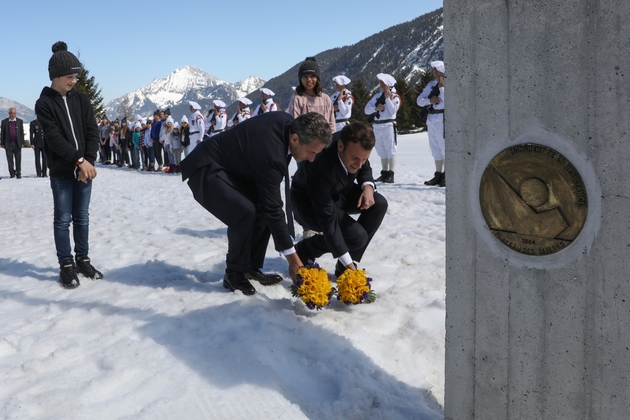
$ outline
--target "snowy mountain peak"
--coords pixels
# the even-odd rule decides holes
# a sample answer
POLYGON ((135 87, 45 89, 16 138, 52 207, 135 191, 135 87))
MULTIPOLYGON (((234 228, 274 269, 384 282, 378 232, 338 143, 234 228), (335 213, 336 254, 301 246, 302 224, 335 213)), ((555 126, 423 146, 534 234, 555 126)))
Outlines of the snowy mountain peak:
POLYGON ((164 78, 156 78, 148 85, 109 102, 105 108, 108 115, 118 117, 125 115, 129 116, 137 114, 150 115, 156 109, 175 108, 180 113, 186 113, 188 108, 187 101, 192 100, 197 101, 204 109, 209 107, 212 99, 220 99, 229 104, 238 98, 246 95, 259 88, 266 82, 262 79, 253 76, 233 84, 229 82, 223 81, 201 69, 191 66, 185 66, 175 70, 164 78))

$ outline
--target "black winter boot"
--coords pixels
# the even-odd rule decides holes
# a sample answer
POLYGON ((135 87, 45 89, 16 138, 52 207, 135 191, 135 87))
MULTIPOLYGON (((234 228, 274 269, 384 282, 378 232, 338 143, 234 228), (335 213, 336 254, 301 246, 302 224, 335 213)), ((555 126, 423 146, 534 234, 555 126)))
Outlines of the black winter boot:
POLYGON ((377 182, 383 182, 385 178, 388 171, 381 170, 381 175, 374 181, 377 182))
POLYGON ((442 179, 442 173, 436 171, 434 174, 434 177, 430 180, 424 182, 425 185, 432 186, 439 185, 442 179))
POLYGON ((441 174, 441 178, 439 186, 441 187, 445 187, 446 186, 445 181, 445 172, 442 172, 441 174))
POLYGON ((92 265, 89 257, 85 256, 86 257, 76 257, 76 271, 82 274, 86 277, 90 278, 94 280, 98 280, 103 278, 103 274, 99 271, 95 269, 92 265))
POLYGON ((385 183, 394 183, 394 171, 386 171, 386 176, 383 180, 382 182, 385 183))
POLYGON ((60 281, 63 287, 69 289, 73 289, 79 286, 80 284, 79 280, 76 273, 76 268, 74 262, 70 260, 61 264, 60 271, 60 281))

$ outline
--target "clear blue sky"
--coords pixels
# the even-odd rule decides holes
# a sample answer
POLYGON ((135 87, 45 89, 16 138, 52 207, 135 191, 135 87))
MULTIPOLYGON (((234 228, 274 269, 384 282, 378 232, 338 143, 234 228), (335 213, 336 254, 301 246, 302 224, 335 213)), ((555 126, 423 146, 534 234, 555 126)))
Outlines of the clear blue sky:
POLYGON ((175 69, 187 65, 198 67, 218 78, 233 83, 253 75, 267 80, 280 74, 306 57, 332 48, 350 45, 391 26, 408 21, 442 7, 442 0, 399 0, 391 2, 364 0, 302 2, 265 0, 237 2, 225 1, 156 1, 138 2, 133 0, 83 1, 58 0, 52 1, 19 0, 3 5, 0 26, 2 63, 0 67, 0 96, 14 100, 32 109, 43 87, 50 84, 47 69, 53 43, 60 40, 67 42, 69 51, 77 53, 98 84, 105 102, 147 85, 155 78, 165 77, 175 69))

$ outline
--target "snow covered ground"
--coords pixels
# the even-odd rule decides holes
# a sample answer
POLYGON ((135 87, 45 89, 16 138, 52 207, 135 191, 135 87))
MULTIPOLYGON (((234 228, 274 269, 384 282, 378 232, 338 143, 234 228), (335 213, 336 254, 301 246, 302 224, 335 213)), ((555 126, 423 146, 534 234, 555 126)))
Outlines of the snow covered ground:
MULTIPOLYGON (((387 215, 360 265, 373 279, 378 298, 375 303, 348 307, 336 301, 323 311, 309 311, 302 302, 291 297, 285 259, 278 256, 270 242, 265 269, 285 275, 283 283, 265 288, 254 282, 258 294, 251 297, 225 291, 222 285, 227 228, 197 204, 179 176, 99 166, 91 201, 90 257, 106 277, 98 282, 83 278, 79 289, 65 290, 60 286, 52 230, 52 199, 48 179, 35 178, 33 152, 23 150, 23 180, 8 179, 5 156, 0 159, 0 366, 0 419, 440 419, 444 395, 445 243, 445 189, 422 185, 434 172, 426 133, 400 136, 396 184, 378 186, 390 203, 387 215)), ((334 260, 328 255, 318 260, 325 269, 334 271, 334 260)), ((380 161, 374 151, 371 160, 376 175, 380 170, 380 161)))

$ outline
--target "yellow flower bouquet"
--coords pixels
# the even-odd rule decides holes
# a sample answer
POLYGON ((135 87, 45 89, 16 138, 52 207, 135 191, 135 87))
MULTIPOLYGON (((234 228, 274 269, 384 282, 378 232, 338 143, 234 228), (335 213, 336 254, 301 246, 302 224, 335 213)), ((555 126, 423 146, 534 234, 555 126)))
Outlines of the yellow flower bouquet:
POLYGON ((367 277, 365 270, 356 270, 346 269, 343 274, 337 278, 337 299, 348 305, 352 304, 371 303, 376 300, 376 294, 371 288, 371 284, 372 278, 367 277))
POLYGON ((299 297, 306 305, 311 310, 315 309, 319 310, 330 304, 332 297, 335 293, 335 289, 332 285, 331 280, 325 269, 321 268, 317 263, 309 261, 307 266, 299 268, 297 276, 297 282, 291 286, 291 290, 294 297, 299 297))

